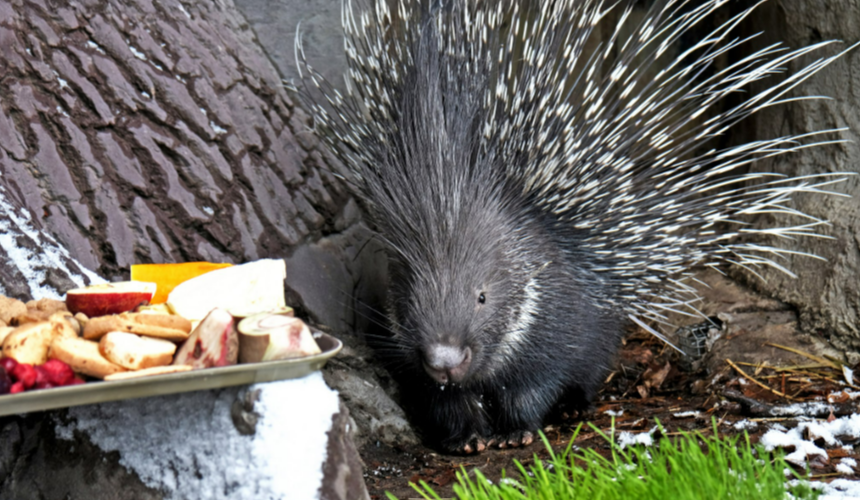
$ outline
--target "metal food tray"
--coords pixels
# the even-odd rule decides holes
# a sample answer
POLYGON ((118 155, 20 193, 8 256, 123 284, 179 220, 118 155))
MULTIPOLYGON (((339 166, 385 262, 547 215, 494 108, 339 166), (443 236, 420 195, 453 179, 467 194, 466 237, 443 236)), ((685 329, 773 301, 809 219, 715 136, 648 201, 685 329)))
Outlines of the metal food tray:
POLYGON ((326 333, 315 334, 315 339, 322 352, 311 356, 273 361, 235 365, 113 381, 94 381, 79 385, 28 391, 0 396, 0 416, 25 413, 97 403, 178 393, 288 379, 300 378, 320 369, 342 349, 342 342, 326 333))

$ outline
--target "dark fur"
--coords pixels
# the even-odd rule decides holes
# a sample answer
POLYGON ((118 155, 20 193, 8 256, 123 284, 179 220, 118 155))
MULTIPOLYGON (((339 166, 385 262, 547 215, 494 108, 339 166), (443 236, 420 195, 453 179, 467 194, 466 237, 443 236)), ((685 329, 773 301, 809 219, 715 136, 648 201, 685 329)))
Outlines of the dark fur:
POLYGON ((408 402, 430 438, 449 450, 459 450, 478 439, 504 439, 538 429, 549 409, 565 391, 573 388, 588 403, 602 382, 618 344, 623 322, 617 311, 597 306, 606 289, 588 267, 591 258, 578 252, 579 235, 538 210, 504 176, 505 162, 526 161, 515 158, 499 158, 478 148, 482 114, 478 101, 487 80, 449 81, 439 68, 444 67, 431 29, 427 29, 415 53, 420 57, 414 68, 409 68, 401 93, 403 114, 398 119, 399 134, 391 136, 391 146, 381 153, 374 178, 366 180, 364 198, 377 231, 390 245, 390 315, 396 335, 396 363, 408 402), (422 369, 421 348, 440 341, 472 348, 473 360, 464 383, 440 387, 422 369), (515 346, 505 339, 527 302, 526 287, 532 279, 539 294, 530 326, 515 346), (477 297, 483 292, 487 303, 480 304, 477 297))

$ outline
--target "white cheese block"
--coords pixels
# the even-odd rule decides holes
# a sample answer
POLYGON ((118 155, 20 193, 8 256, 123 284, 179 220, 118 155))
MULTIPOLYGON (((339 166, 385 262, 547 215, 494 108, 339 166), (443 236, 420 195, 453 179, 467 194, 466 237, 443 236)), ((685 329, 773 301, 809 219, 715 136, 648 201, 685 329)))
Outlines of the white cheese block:
POLYGON ((284 281, 286 277, 286 265, 282 259, 263 259, 257 261, 216 270, 191 279, 178 285, 168 296, 167 305, 175 313, 195 323, 200 322, 213 308, 223 308, 234 316, 243 317, 286 307, 284 292, 284 281))

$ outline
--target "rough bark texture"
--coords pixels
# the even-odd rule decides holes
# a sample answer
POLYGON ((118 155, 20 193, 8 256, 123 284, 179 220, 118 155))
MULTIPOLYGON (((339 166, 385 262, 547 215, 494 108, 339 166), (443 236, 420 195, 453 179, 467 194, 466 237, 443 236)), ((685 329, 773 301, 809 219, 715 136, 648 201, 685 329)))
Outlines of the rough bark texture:
MULTIPOLYGON (((853 362, 857 362, 859 345, 859 177, 855 176, 832 189, 848 196, 842 197, 810 195, 796 198, 795 208, 831 222, 818 230, 834 239, 800 238, 790 243, 795 249, 824 257, 827 261, 814 260, 803 256, 793 256, 782 263, 799 276, 795 279, 772 269, 762 269, 764 281, 748 276, 750 285, 797 308, 801 328, 808 333, 827 339, 846 354, 853 362)), ((736 134, 736 140, 791 135, 826 129, 847 128, 845 132, 832 135, 829 139, 844 139, 845 143, 807 149, 798 154, 783 156, 756 164, 753 169, 779 172, 794 176, 831 172, 859 172, 859 57, 856 49, 793 90, 793 96, 814 95, 830 96, 831 100, 800 101, 771 108, 752 117, 736 134)), ((757 16, 748 20, 745 32, 765 31, 763 38, 755 43, 760 47, 782 40, 792 47, 799 47, 826 40, 841 40, 845 42, 809 55, 805 63, 843 50, 859 40, 859 1, 831 0, 823 2, 804 0, 782 0, 768 2, 759 8, 757 16)), ((773 220, 764 217, 760 224, 774 224, 773 220)), ((790 72, 802 66, 797 64, 790 67, 790 72)))
MULTIPOLYGON (((287 278, 298 310, 342 332, 363 324, 347 299, 356 287, 380 289, 366 275, 379 273, 378 247, 359 223, 360 214, 339 183, 332 177, 305 114, 294 105, 247 23, 231 2, 183 4, 174 0, 129 2, 37 2, 0 0, 0 191, 25 220, 69 251, 57 265, 36 267, 44 286, 22 286, 21 263, 1 240, 6 255, 0 261, 0 280, 10 296, 23 297, 61 294, 69 287, 86 282, 72 259, 108 279, 125 278, 132 263, 205 260, 237 262, 266 257, 284 257, 331 234, 347 234, 324 248, 325 256, 302 265, 303 279, 287 278), (296 292, 309 276, 327 288, 296 292), (338 294, 319 274, 337 276, 338 294)), ((49 244, 35 240, 27 244, 34 248, 49 244)))

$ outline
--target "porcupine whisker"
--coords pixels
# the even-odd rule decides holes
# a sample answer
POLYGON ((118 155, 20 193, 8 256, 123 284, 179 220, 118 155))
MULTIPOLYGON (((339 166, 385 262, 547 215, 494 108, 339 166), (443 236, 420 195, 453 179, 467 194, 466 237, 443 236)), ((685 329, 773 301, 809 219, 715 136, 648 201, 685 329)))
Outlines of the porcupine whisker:
MULTIPOLYGON (((384 323, 378 320, 371 315, 362 312, 356 307, 352 305, 351 301, 355 301, 359 302, 373 312, 379 314, 379 312, 375 310, 368 305, 361 301, 350 293, 342 290, 337 290, 346 296, 351 300, 339 300, 340 304, 350 309, 354 313, 362 317, 377 326, 392 334, 391 338, 396 339, 402 336, 395 330, 394 330, 384 323)), ((402 326, 398 326, 398 328, 403 328, 402 326)), ((365 335, 369 335, 366 332, 365 335)))

